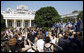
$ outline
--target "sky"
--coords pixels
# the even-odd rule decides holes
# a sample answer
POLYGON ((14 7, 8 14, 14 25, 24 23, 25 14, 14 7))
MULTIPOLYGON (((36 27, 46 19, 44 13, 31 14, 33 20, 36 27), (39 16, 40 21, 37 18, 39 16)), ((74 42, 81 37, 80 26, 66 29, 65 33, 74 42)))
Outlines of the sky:
POLYGON ((67 14, 72 13, 72 11, 76 10, 80 11, 78 10, 83 10, 83 1, 1 1, 1 11, 6 11, 7 7, 8 8, 16 9, 17 7, 17 5, 24 5, 28 7, 28 9, 32 10, 36 10, 36 11, 42 7, 52 6, 53 7, 57 10, 60 15, 64 15, 67 14))

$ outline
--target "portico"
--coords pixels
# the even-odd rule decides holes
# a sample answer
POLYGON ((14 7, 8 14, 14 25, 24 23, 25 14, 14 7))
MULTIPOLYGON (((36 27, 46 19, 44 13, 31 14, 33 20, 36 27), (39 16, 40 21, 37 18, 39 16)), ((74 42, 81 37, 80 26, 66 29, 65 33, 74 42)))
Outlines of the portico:
POLYGON ((23 27, 21 28, 27 27, 31 27, 31 20, 23 20, 25 19, 20 20, 14 19, 15 20, 5 19, 6 27, 15 27, 13 28, 19 27, 23 27), (9 21, 10 21, 10 22, 9 23, 9 21))
POLYGON ((16 10, 15 10, 8 8, 7 11, 4 12, 3 10, 1 13, 3 16, 5 20, 5 23, 6 27, 12 27, 16 28, 17 27, 23 27, 21 28, 27 27, 31 27, 32 20, 34 20, 35 15, 35 11, 29 10, 27 10, 27 7, 23 5, 18 5, 16 10))

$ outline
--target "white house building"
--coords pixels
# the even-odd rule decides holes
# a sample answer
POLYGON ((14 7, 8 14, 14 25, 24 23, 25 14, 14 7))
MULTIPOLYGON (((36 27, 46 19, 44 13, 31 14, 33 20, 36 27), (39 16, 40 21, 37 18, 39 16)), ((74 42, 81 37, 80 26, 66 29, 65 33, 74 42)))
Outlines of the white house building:
POLYGON ((19 27, 23 27, 21 28, 27 27, 31 27, 32 20, 34 20, 35 16, 35 12, 37 12, 33 10, 29 10, 26 6, 22 5, 18 5, 17 7, 18 8, 14 10, 14 9, 9 8, 8 7, 6 11, 1 11, 1 13, 3 16, 3 17, 5 20, 6 27, 15 27, 13 28, 19 27))
POLYGON ((68 17, 72 17, 76 19, 76 18, 79 13, 77 12, 78 13, 73 13, 62 15, 61 14, 61 18, 68 17))

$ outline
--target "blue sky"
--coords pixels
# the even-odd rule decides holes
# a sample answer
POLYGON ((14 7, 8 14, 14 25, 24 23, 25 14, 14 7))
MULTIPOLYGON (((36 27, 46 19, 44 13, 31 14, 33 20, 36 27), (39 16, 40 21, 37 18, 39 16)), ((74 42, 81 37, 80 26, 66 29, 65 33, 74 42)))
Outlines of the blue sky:
POLYGON ((25 5, 29 8, 27 9, 36 10, 37 10, 41 8, 42 7, 51 6, 55 8, 57 10, 60 15, 62 15, 70 13, 75 10, 79 10, 77 11, 82 10, 83 10, 83 1, 1 1, 1 10, 4 11, 9 7, 15 9, 17 8, 17 5, 25 5))

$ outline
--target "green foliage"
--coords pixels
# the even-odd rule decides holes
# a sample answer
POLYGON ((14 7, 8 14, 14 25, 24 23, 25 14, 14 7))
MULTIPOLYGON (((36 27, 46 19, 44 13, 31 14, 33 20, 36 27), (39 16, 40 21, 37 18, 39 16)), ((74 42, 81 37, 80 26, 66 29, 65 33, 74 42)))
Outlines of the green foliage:
POLYGON ((38 27, 50 27, 54 24, 53 23, 57 21, 57 18, 61 17, 60 16, 57 11, 56 11, 54 7, 48 6, 49 7, 44 7, 40 8, 37 12, 36 10, 35 19, 34 21, 35 23, 38 27))
POLYGON ((1 22, 2 24, 5 23, 5 20, 3 19, 3 15, 1 15, 1 22))
POLYGON ((42 27, 42 29, 46 31, 47 29, 51 29, 51 27, 42 27))
POLYGON ((74 23, 75 19, 76 18, 70 17, 65 17, 61 19, 64 21, 62 22, 72 22, 73 21, 74 23))
POLYGON ((1 13, 1 29, 2 31, 6 29, 5 24, 5 20, 3 19, 3 15, 1 13))
POLYGON ((71 13, 77 13, 79 11, 76 10, 71 13))
POLYGON ((77 15, 77 19, 80 18, 81 18, 83 22, 83 11, 84 10, 80 11, 78 17, 77 15))

